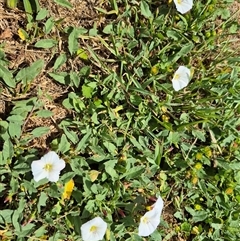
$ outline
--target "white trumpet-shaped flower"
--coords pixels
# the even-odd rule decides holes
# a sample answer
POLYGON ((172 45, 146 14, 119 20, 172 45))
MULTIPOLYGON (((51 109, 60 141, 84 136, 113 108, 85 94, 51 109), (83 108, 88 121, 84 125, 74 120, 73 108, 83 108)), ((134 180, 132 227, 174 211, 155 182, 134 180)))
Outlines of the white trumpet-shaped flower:
POLYGON ((98 217, 96 217, 82 225, 81 228, 81 233, 83 241, 97 241, 102 240, 106 232, 107 228, 107 224, 102 218, 98 217))
POLYGON ((156 204, 152 205, 152 210, 149 211, 145 213, 145 215, 141 217, 140 222, 138 229, 138 235, 141 236, 145 237, 150 235, 155 231, 158 226, 160 222, 160 219, 164 203, 161 197, 159 197, 155 203, 156 204))
POLYGON ((175 91, 178 91, 182 89, 187 86, 190 81, 190 69, 188 69, 188 68, 184 66, 180 66, 176 72, 175 73, 172 80, 172 84, 175 91))
POLYGON ((177 11, 181 13, 181 14, 185 14, 187 12, 192 8, 193 4, 193 0, 174 0, 175 6, 176 4, 177 11))
POLYGON ((58 155, 53 151, 51 151, 46 154, 39 160, 35 161, 32 162, 31 167, 35 182, 36 181, 37 182, 45 178, 52 182, 57 182, 59 179, 60 171, 65 168, 65 164, 64 160, 60 159, 58 155))

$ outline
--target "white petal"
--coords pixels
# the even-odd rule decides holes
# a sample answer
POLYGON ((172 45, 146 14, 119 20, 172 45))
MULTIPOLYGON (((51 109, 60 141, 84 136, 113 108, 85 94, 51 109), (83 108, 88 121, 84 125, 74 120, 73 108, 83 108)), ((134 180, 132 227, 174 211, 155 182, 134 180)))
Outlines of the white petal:
POLYGON ((40 160, 36 161, 33 161, 31 164, 32 173, 34 177, 34 180, 37 182, 47 177, 47 173, 44 169, 43 166, 44 168, 44 163, 40 160))
POLYGON ((82 238, 84 241, 97 241, 102 240, 106 232, 107 228, 107 223, 100 218, 101 217, 97 217, 87 222, 81 226, 81 230, 82 238), (91 232, 90 230, 92 226, 94 226, 98 229, 94 232, 91 232))
POLYGON ((58 171, 59 172, 63 169, 65 168, 65 162, 64 160, 59 158, 59 156, 53 151, 48 152, 46 155, 45 154, 42 158, 46 164, 52 164, 53 168, 54 171, 58 171))
POLYGON ((55 170, 48 172, 47 175, 48 180, 52 182, 57 182, 59 180, 60 172, 58 171, 53 171, 55 170))
POLYGON ((162 212, 162 211, 164 204, 164 203, 161 197, 159 196, 157 200, 153 206, 154 209, 158 212, 159 212, 160 217, 162 212))
POLYGON ((188 68, 184 66, 180 66, 177 71, 176 71, 172 80, 173 87, 175 91, 181 90, 182 89, 187 86, 190 81, 190 69, 188 69, 188 68))
POLYGON ((193 0, 181 0, 181 3, 178 3, 178 0, 174 0, 175 6, 176 4, 177 11, 178 11, 182 14, 183 14, 187 12, 192 8, 193 4, 193 0))
POLYGON ((140 223, 138 230, 138 235, 143 237, 148 236, 153 233, 156 229, 160 222, 160 214, 157 209, 153 209, 145 213, 145 215, 141 218, 140 223), (145 217, 148 221, 149 222, 144 222, 145 217))

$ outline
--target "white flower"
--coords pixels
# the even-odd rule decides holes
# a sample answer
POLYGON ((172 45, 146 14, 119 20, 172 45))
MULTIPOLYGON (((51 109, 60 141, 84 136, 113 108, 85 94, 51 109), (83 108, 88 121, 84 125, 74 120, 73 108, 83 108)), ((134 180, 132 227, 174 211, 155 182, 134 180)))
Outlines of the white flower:
POLYGON ((46 154, 39 160, 35 161, 32 162, 31 167, 35 182, 36 181, 37 182, 45 178, 52 182, 57 182, 59 178, 60 172, 65 167, 65 163, 64 160, 60 159, 58 155, 53 151, 51 151, 46 154))
POLYGON ((107 228, 107 224, 102 218, 98 217, 95 218, 87 222, 81 226, 81 231, 82 239, 85 241, 97 241, 102 240, 106 232, 107 228))
POLYGON ((177 11, 178 11, 182 14, 186 13, 187 12, 192 8, 193 4, 193 0, 174 0, 175 6, 176 4, 177 11))
POLYGON ((190 69, 188 69, 188 68, 184 66, 180 66, 177 71, 176 71, 172 80, 173 87, 175 91, 178 91, 182 89, 187 86, 190 81, 190 69))
POLYGON ((148 236, 153 233, 156 229, 160 222, 160 217, 162 212, 163 206, 163 201, 161 197, 159 197, 153 206, 152 210, 149 211, 145 213, 145 215, 141 217, 140 222, 140 224, 138 230, 138 235, 143 237, 148 236))

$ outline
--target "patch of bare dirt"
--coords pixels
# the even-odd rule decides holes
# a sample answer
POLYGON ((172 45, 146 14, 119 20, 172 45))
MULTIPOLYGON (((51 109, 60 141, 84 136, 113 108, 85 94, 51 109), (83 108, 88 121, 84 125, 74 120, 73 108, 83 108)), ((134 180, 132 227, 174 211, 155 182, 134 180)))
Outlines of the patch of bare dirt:
MULTIPOLYGON (((239 25, 240 25, 240 2, 238 1, 234 1, 230 8, 231 14, 234 14, 234 18, 237 22, 238 24, 239 25)), ((237 52, 235 53, 240 53, 240 31, 238 31, 238 33, 234 36, 232 38, 232 45, 233 49, 237 52)), ((238 25, 238 28, 240 27, 238 25)))

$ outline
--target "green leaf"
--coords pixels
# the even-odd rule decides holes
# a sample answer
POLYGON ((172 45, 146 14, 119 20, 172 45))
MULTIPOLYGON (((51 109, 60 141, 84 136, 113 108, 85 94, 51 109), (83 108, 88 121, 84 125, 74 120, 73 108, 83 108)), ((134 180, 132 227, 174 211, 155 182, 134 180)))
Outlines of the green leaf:
POLYGON ((44 28, 44 32, 45 34, 49 34, 51 31, 55 23, 53 17, 50 17, 46 22, 44 28))
POLYGON ((69 34, 68 41, 68 48, 71 55, 73 55, 77 51, 79 47, 77 39, 78 37, 78 32, 76 28, 73 28, 72 32, 69 34))
POLYGON ((20 223, 19 225, 20 221, 20 219, 19 221, 21 213, 17 210, 15 210, 12 216, 12 223, 15 229, 15 231, 20 231, 21 230, 20 227, 20 223))
POLYGON ((65 72, 61 72, 57 74, 53 73, 49 73, 50 78, 51 77, 56 81, 60 83, 65 85, 69 85, 70 83, 70 78, 66 78, 69 77, 69 74, 65 72))
POLYGON ((153 17, 153 15, 149 8, 149 6, 145 1, 141 1, 140 7, 141 11, 141 13, 144 17, 149 18, 153 17))
POLYGON ((51 48, 57 45, 57 41, 53 39, 41 39, 43 40, 39 40, 36 44, 35 42, 35 47, 40 48, 51 48))
POLYGON ((88 131, 83 137, 79 143, 76 148, 76 151, 79 151, 84 149, 86 144, 90 137, 92 133, 91 130, 88 130, 88 131))
POLYGON ((66 152, 70 150, 70 146, 71 146, 65 134, 64 133, 61 137, 61 138, 58 148, 59 151, 64 154, 66 152))
POLYGON ((91 98, 92 96, 93 89, 91 87, 84 85, 82 87, 82 92, 83 96, 87 98, 91 98))
POLYGON ((130 170, 128 170, 125 174, 120 177, 123 178, 125 177, 127 180, 137 178, 135 177, 139 177, 143 172, 144 174, 144 169, 146 168, 139 166, 134 167, 130 168, 130 170))
POLYGON ((40 137, 48 133, 50 129, 49 127, 38 127, 34 129, 31 133, 34 137, 40 137))
POLYGON ((15 210, 6 209, 4 210, 0 210, 0 222, 1 224, 10 223, 12 222, 12 215, 14 211, 15 210))
POLYGON ((117 154, 117 150, 116 146, 109 142, 105 141, 103 144, 110 153, 114 156, 117 154))
POLYGON ((42 70, 44 66, 44 61, 40 59, 41 60, 38 60, 29 66, 29 67, 21 69, 15 77, 17 82, 22 81, 23 85, 27 85, 35 79, 42 70))
POLYGON ((0 63, 0 79, 2 79, 6 85, 7 85, 12 88, 15 88, 16 84, 14 80, 11 72, 3 66, 0 63))
POLYGON ((59 56, 58 57, 55 62, 54 64, 54 68, 53 66, 54 70, 55 70, 59 69, 67 60, 66 54, 64 53, 59 56))
POLYGON ((206 141, 205 134, 205 132, 198 130, 192 130, 192 132, 193 136, 194 136, 204 142, 206 141))
POLYGON ((114 168, 106 164, 108 163, 106 161, 105 165, 106 163, 105 168, 106 172, 110 175, 113 181, 117 180, 118 179, 118 175, 114 168))
POLYGON ((36 18, 37 21, 42 20, 46 18, 48 14, 48 10, 45 8, 44 8, 40 10, 37 15, 36 18))
POLYGON ((36 115, 39 117, 44 118, 48 118, 52 116, 53 114, 53 112, 49 110, 40 110, 36 112, 36 115))
POLYGON ((80 59, 84 60, 88 60, 89 59, 87 51, 81 48, 77 50, 77 55, 80 59))
POLYGON ((79 75, 82 76, 87 76, 85 77, 89 76, 90 73, 90 69, 91 70, 89 66, 84 66, 84 68, 83 66, 79 72, 79 75))
POLYGON ((54 0, 54 2, 64 7, 66 7, 70 9, 73 8, 73 7, 69 1, 65 0, 54 0))
POLYGON ((103 33, 108 34, 112 34, 113 32, 113 24, 112 23, 107 25, 106 25, 103 30, 103 33))
POLYGON ((46 206, 46 202, 48 198, 48 196, 43 192, 41 192, 38 202, 37 206, 38 212, 39 214, 41 211, 41 206, 45 207, 46 206))
POLYGON ((26 13, 28 13, 33 14, 33 12, 31 4, 29 0, 23 0, 24 8, 26 13))
POLYGON ((44 235, 47 231, 45 227, 43 226, 41 226, 41 227, 37 229, 34 233, 34 236, 37 238, 39 238, 44 235))
POLYGON ((22 224, 21 229, 20 231, 16 230, 16 234, 18 238, 24 238, 32 232, 32 230, 35 226, 35 224, 31 223, 27 223, 29 224, 23 225, 22 224))
POLYGON ((179 50, 172 59, 171 61, 175 62, 180 58, 183 56, 188 55, 186 54, 190 53, 191 49, 192 50, 194 46, 195 45, 191 42, 187 44, 180 49, 180 52, 179 50))
POLYGON ((3 155, 3 159, 5 162, 6 164, 6 161, 12 158, 14 153, 13 145, 10 139, 8 139, 4 142, 3 146, 3 150, 2 151, 3 155))
POLYGON ((10 122, 9 125, 9 131, 8 129, 10 137, 13 137, 11 138, 15 137, 19 138, 21 135, 21 130, 22 122, 10 122))
POLYGON ((76 72, 71 71, 70 74, 70 79, 74 86, 78 88, 80 84, 80 78, 76 72))
POLYGON ((87 30, 83 28, 72 28, 70 35, 69 33, 68 42, 68 48, 71 55, 75 54, 78 51, 79 47, 78 40, 79 36, 85 33, 87 33, 87 30))

